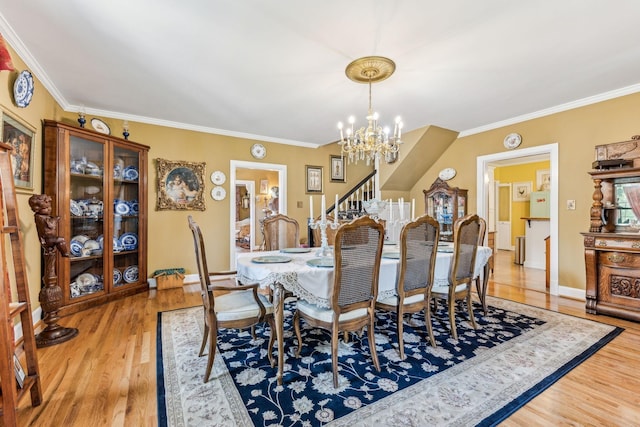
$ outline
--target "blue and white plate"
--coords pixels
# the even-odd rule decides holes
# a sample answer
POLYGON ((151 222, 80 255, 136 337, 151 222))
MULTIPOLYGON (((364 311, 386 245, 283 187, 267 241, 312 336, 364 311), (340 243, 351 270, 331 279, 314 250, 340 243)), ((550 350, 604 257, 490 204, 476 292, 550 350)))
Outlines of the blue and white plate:
POLYGON ((122 281, 122 273, 119 269, 115 268, 113 270, 113 284, 116 285, 122 281))
POLYGON ((22 70, 19 74, 14 84, 14 99, 17 106, 21 108, 24 108, 28 106, 33 96, 34 88, 34 84, 32 74, 27 70, 22 70))
POLYGON ((120 245, 125 249, 123 250, 134 250, 137 248, 138 242, 138 238, 136 234, 134 233, 125 233, 120 236, 119 241, 120 245))
POLYGON ((130 209, 129 205, 125 202, 124 201, 120 201, 115 204, 115 212, 116 214, 125 215, 129 214, 130 210, 130 209))
POLYGON ((77 202, 73 200, 70 200, 70 211, 73 216, 81 216, 85 213, 81 205, 77 202))
POLYGON ((138 267, 137 265, 133 265, 128 267, 124 270, 123 277, 126 283, 134 283, 138 281, 138 267))
POLYGON ((139 205, 137 201, 138 200, 133 200, 129 202, 128 202, 130 209, 130 213, 133 215, 137 215, 139 211, 139 205))
POLYGON ((74 256, 78 257, 82 255, 82 251, 84 244, 78 240, 72 239, 70 243, 70 251, 74 256))
POLYGON ((113 237, 113 252, 121 252, 123 249, 122 245, 121 245, 119 240, 117 237, 113 237))
POLYGON ((125 180, 134 181, 138 179, 139 174, 137 168, 134 166, 129 166, 124 169, 123 173, 123 177, 125 180))

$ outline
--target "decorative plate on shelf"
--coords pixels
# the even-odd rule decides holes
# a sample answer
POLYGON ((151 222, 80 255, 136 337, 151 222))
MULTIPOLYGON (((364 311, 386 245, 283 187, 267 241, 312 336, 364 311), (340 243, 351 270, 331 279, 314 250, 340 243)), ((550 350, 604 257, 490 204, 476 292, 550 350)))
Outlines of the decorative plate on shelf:
POLYGON ((126 180, 130 181, 134 181, 138 179, 139 175, 137 168, 134 166, 127 166, 123 171, 123 178, 126 180))
POLYGON ((214 200, 219 201, 224 200, 226 196, 226 191, 223 187, 219 186, 215 186, 211 191, 211 196, 214 200))
POLYGON ((262 159, 266 156, 267 152, 266 148, 261 144, 256 143, 252 145, 251 149, 251 153, 254 158, 258 159, 262 159))
POLYGON ((138 281, 138 267, 137 265, 133 265, 126 268, 123 273, 123 277, 126 283, 134 283, 138 281))
POLYGON ((122 281, 122 273, 119 269, 115 268, 113 270, 113 284, 116 285, 122 281))
POLYGON ((108 135, 110 135, 110 129, 108 125, 103 121, 97 118, 92 118, 91 120, 91 124, 94 129, 98 132, 108 135))
POLYGON ((136 234, 134 233, 125 233, 120 236, 119 241, 120 245, 126 250, 133 250, 137 248, 138 242, 138 238, 136 234))
POLYGON ((32 74, 27 70, 22 70, 19 74, 15 81, 13 90, 14 94, 14 99, 15 103, 18 107, 23 108, 27 107, 31 101, 32 97, 33 97, 34 85, 32 74))
POLYGON ((84 211, 80 205, 76 201, 72 200, 70 200, 70 211, 73 216, 82 216, 84 213, 84 211))
POLYGON ((82 249, 84 245, 83 242, 77 241, 79 240, 72 239, 69 246, 70 246, 70 253, 76 257, 80 257, 82 254, 82 249))
POLYGON ((116 214, 125 215, 129 214, 130 212, 130 208, 129 204, 123 201, 118 201, 115 205, 114 209, 116 214))
POLYGON ((214 171, 211 176, 211 180, 213 184, 217 185, 221 185, 225 183, 226 181, 226 175, 221 171, 214 171))

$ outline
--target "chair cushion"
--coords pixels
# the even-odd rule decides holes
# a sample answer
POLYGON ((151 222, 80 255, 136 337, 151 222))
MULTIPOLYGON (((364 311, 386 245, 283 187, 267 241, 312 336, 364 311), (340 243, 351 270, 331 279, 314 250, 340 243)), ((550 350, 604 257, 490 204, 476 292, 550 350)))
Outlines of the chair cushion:
MULTIPOLYGON (((312 318, 326 322, 332 322, 334 312, 328 308, 323 308, 303 300, 298 300, 297 305, 297 309, 302 313, 312 318)), ((368 313, 366 308, 360 308, 340 315, 339 321, 346 321, 367 316, 368 313)))
MULTIPOLYGON (((449 290, 449 285, 434 285, 432 289, 432 294, 436 293, 441 294, 448 294, 449 290)), ((461 284, 460 284, 456 287, 455 292, 459 292, 465 290, 467 285, 465 283, 461 284)))
MULTIPOLYGON (((416 294, 404 299, 404 305, 412 304, 417 302, 424 301, 424 294, 416 294)), ((396 306, 398 305, 398 298, 397 294, 392 296, 378 301, 379 303, 387 305, 396 306)))
MULTIPOLYGON (((255 299, 251 290, 245 290, 243 291, 234 291, 221 295, 215 297, 215 309, 218 321, 227 321, 251 318, 259 316, 259 307, 255 299)), ((267 314, 273 313, 273 306, 263 294, 257 294, 265 308, 267 314)))

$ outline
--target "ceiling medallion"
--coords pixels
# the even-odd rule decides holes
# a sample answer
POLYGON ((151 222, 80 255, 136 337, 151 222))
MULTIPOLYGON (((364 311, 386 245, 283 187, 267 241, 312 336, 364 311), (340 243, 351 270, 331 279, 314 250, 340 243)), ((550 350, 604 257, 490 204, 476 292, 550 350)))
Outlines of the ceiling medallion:
POLYGON ((396 118, 393 132, 391 136, 389 128, 384 128, 378 124, 378 113, 373 112, 371 90, 372 84, 385 80, 392 75, 395 70, 395 63, 390 59, 378 56, 369 56, 352 61, 346 68, 345 73, 349 79, 358 83, 367 83, 369 87, 369 107, 367 117, 367 126, 354 130, 355 117, 351 116, 348 121, 349 125, 344 129, 342 122, 338 123, 340 134, 339 144, 343 155, 347 155, 349 162, 356 163, 360 160, 366 160, 367 165, 377 160, 381 156, 389 163, 396 160, 400 144, 402 144, 401 135, 403 124, 400 117, 396 118))

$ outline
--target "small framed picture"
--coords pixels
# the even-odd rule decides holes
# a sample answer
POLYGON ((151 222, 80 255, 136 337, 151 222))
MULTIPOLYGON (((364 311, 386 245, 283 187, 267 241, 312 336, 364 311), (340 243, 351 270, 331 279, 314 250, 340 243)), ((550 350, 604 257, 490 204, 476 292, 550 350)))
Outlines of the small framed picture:
POLYGON ((529 201, 532 187, 532 181, 527 182, 515 182, 511 185, 513 185, 513 202, 522 202, 529 201))
POLYGON ((551 181, 550 171, 547 169, 545 170, 536 170, 536 187, 537 191, 550 191, 551 181))
POLYGON ((265 179, 261 180, 260 181, 260 194, 268 194, 269 190, 268 189, 269 181, 265 179))
POLYGON ((10 157, 14 182, 16 189, 33 190, 33 166, 35 145, 34 140, 35 130, 13 117, 2 111, 1 129, 2 141, 12 146, 13 150, 10 153, 10 157))
POLYGON ((335 155, 330 155, 331 177, 331 182, 335 182, 346 183, 346 172, 345 168, 344 157, 335 155))
POLYGON ((314 166, 306 165, 306 193, 310 194, 323 193, 323 168, 320 166, 314 166))

